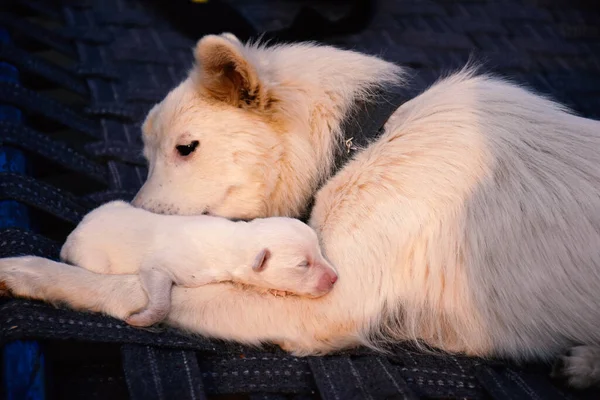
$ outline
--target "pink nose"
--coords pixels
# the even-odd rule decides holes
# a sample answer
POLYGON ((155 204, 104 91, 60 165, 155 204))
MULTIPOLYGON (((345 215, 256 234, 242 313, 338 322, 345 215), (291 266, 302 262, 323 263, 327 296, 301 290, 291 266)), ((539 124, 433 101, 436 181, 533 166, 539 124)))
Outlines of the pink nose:
POLYGON ((330 291, 337 280, 338 278, 337 274, 333 273, 324 273, 320 278, 316 289, 322 292, 326 292, 330 291))

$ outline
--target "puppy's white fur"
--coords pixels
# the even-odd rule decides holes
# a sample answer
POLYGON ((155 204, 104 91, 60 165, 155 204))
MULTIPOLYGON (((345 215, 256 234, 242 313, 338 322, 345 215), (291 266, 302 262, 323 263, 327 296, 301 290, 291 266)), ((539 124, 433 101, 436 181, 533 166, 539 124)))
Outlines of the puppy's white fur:
MULTIPOLYGON (((402 69, 380 59, 358 53, 308 44, 274 46, 244 45, 228 37, 207 36, 196 47, 197 64, 188 78, 151 111, 144 127, 145 153, 150 163, 150 174, 134 203, 156 211, 185 214, 208 212, 228 217, 299 216, 312 196, 316 199, 309 224, 319 233, 326 255, 342 276, 335 290, 321 299, 269 298, 228 286, 214 285, 201 290, 175 289, 169 323, 197 333, 249 343, 275 341, 297 354, 315 354, 360 344, 381 348, 400 340, 419 340, 444 350, 484 356, 499 355, 519 359, 548 359, 576 343, 600 345, 598 295, 600 288, 600 122, 577 117, 560 105, 506 81, 464 69, 440 81, 398 109, 386 125, 384 134, 331 177, 334 149, 341 144, 340 122, 352 103, 382 82, 402 83, 402 69), (200 147, 188 157, 180 157, 174 146, 198 139, 200 147), (320 181, 327 183, 315 194, 320 181)), ((134 278, 98 278, 38 259, 11 260, 0 263, 0 277, 15 294, 57 300, 123 317, 126 309, 146 301, 134 278), (113 294, 113 299, 102 300, 97 292, 113 294), (55 272, 60 278, 43 283, 55 272), (95 285, 97 293, 85 291, 95 285)))
POLYGON ((322 255, 316 233, 309 227, 296 219, 281 217, 234 222, 220 217, 206 216, 172 216, 155 214, 132 206, 122 201, 113 201, 90 212, 69 236, 61 250, 61 260, 97 273, 124 274, 140 274, 141 280, 149 299, 149 305, 143 310, 128 317, 126 322, 139 326, 148 326, 162 321, 170 309, 171 284, 192 288, 212 283, 229 281, 317 298, 328 293, 337 279, 335 271, 322 255))

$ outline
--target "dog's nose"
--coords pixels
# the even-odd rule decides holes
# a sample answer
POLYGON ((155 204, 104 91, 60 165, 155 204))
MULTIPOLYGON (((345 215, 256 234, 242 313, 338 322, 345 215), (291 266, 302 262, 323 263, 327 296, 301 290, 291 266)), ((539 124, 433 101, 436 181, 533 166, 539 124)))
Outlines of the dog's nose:
POLYGON ((334 284, 337 282, 338 278, 337 274, 334 274, 331 278, 331 283, 334 284))

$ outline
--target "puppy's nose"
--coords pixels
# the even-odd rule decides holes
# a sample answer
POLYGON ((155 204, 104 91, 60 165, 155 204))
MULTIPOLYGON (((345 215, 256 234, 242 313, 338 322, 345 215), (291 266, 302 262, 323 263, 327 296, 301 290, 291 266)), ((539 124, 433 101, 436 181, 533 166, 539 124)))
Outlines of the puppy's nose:
POLYGON ((339 277, 335 274, 326 273, 321 276, 317 285, 317 290, 321 292, 327 292, 331 290, 338 278, 339 277))

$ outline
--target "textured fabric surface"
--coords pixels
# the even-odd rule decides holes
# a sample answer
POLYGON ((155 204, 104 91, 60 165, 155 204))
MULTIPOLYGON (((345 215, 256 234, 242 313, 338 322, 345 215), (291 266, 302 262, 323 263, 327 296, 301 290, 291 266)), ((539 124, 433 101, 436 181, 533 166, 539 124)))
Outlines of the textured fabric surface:
MULTIPOLYGON (((600 118, 600 3, 593 0, 493 0, 405 0, 391 1, 375 1, 375 11, 367 29, 355 34, 325 38, 325 42, 381 56, 390 61, 415 68, 418 73, 417 79, 429 84, 441 74, 463 66, 471 58, 484 63, 484 70, 496 73, 533 88, 570 106, 586 117, 600 118)), ((335 20, 349 12, 350 2, 321 2, 317 0, 289 0, 275 4, 259 0, 226 0, 251 22, 259 31, 282 30, 293 22, 296 13, 304 7, 311 7, 319 11, 327 18, 335 20)))
MULTIPOLYGON (((19 71, 19 83, 0 80, 0 103, 18 108, 24 116, 21 123, 0 118, 0 149, 16 148, 28 156, 28 172, 0 172, 0 201, 16 201, 26 207, 31 229, 11 228, 0 230, 0 257, 28 254, 56 258, 60 243, 85 213, 99 204, 114 199, 131 199, 147 174, 141 154, 140 122, 149 108, 183 78, 190 66, 193 40, 177 31, 141 0, 18 0, 4 2, 0 14, 0 25, 10 33, 11 41, 0 46, 0 62, 19 71)), ((0 299, 0 345, 19 339, 37 339, 44 347, 48 375, 48 398, 65 399, 203 399, 214 395, 246 394, 252 399, 405 399, 428 398, 509 399, 555 399, 600 398, 598 391, 576 392, 548 379, 548 365, 519 366, 495 361, 426 353, 402 344, 386 358, 363 349, 324 357, 295 358, 272 346, 260 350, 183 335, 167 328, 135 329, 107 316, 77 312, 32 301, 0 299)), ((376 54, 414 68, 418 85, 428 85, 443 71, 462 66, 472 52, 488 59, 487 69, 506 75, 551 95, 589 117, 600 117, 600 51, 599 12, 568 1, 410 1, 379 2, 369 28, 359 34, 328 38, 328 42, 376 54)), ((301 4, 311 4, 332 19, 344 12, 344 2, 321 3, 288 1, 278 5, 256 0, 227 0, 259 31, 285 28, 301 4)))

